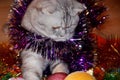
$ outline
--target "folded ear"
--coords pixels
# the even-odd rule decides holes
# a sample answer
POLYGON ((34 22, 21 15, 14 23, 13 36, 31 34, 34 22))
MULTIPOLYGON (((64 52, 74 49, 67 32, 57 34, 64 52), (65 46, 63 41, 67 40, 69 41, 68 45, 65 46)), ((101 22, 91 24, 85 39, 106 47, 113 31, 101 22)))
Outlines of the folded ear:
POLYGON ((80 13, 86 9, 88 8, 83 4, 79 2, 74 2, 74 7, 73 12, 74 10, 75 14, 80 13))
POLYGON ((51 13, 55 12, 56 8, 56 4, 52 1, 48 0, 46 0, 40 3, 41 4, 36 5, 36 8, 41 11, 45 14, 53 14, 51 13))

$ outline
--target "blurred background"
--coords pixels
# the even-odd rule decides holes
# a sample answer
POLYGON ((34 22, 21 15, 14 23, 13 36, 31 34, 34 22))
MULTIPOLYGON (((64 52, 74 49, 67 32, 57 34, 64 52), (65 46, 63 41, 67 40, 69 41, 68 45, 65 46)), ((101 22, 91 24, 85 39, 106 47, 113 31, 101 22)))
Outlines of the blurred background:
MULTIPOLYGON (((97 64, 95 67, 94 72, 94 74, 96 78, 96 80, 103 80, 104 77, 104 80, 120 80, 120 5, 120 0, 102 0, 100 1, 104 1, 104 5, 107 7, 107 11, 104 13, 107 15, 109 15, 105 23, 101 25, 97 28, 94 28, 92 32, 98 35, 98 40, 97 47, 98 45, 97 52, 97 56, 96 53, 96 49, 93 51, 95 64, 97 64), (103 39, 111 35, 119 37, 119 40, 114 40, 114 39, 109 40, 103 39), (111 70, 114 72, 110 72, 108 71, 114 68, 116 70, 111 70), (119 79, 115 79, 118 78, 119 78, 119 79), (119 72, 117 72, 118 70, 119 72), (97 63, 96 62, 97 60, 97 63), (108 76, 105 76, 106 75, 108 76)), ((0 79, 3 80, 7 80, 9 79, 5 79, 9 74, 16 77, 21 76, 20 74, 21 72, 19 66, 21 65, 21 61, 20 60, 18 51, 14 50, 12 46, 10 44, 9 46, 9 38, 7 32, 7 26, 5 24, 7 23, 8 19, 8 15, 10 11, 10 7, 12 3, 13 0, 0 0, 0 54, 0 79), (7 42, 8 44, 6 44, 7 42)))
MULTIPOLYGON (((106 22, 106 23, 101 26, 99 27, 101 28, 95 29, 92 31, 99 35, 103 37, 105 37, 109 35, 114 35, 120 37, 120 1, 118 0, 103 0, 105 1, 104 4, 108 9, 107 8, 106 14, 110 16, 109 17, 106 22)), ((9 40, 7 33, 7 30, 5 24, 8 20, 8 17, 10 6, 12 2, 12 0, 0 0, 0 42, 5 42, 9 40)))
POLYGON ((5 23, 9 20, 7 20, 10 7, 10 6, 12 2, 12 0, 0 0, 0 42, 1 42, 5 41, 3 42, 8 41, 8 35, 6 34, 6 30, 7 30, 5 26, 5 23))

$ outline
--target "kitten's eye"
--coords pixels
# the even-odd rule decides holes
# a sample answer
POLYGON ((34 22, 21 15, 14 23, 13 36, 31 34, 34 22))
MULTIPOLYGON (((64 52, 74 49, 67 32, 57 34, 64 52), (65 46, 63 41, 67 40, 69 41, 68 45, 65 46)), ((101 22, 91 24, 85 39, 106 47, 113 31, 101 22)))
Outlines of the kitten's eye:
POLYGON ((83 11, 78 10, 80 11, 77 10, 74 10, 73 15, 78 15, 83 11))
POLYGON ((47 9, 42 9, 42 13, 49 15, 53 13, 53 12, 47 9))
POLYGON ((49 14, 47 15, 52 14, 54 13, 54 11, 48 8, 36 8, 37 11, 42 13, 43 14, 49 14))
POLYGON ((53 26, 52 29, 55 29, 53 30, 58 29, 61 27, 59 26, 53 26))
POLYGON ((80 14, 81 13, 77 11, 73 11, 72 13, 71 11, 71 16, 75 16, 80 14))
POLYGON ((82 12, 77 12, 76 15, 80 15, 81 13, 82 12))

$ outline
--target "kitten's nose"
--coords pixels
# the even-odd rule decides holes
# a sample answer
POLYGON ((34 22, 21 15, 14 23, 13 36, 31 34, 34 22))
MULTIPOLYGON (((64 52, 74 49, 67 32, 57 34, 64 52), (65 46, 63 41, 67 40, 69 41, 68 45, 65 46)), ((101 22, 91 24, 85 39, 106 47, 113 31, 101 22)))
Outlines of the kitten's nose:
POLYGON ((60 37, 63 37, 63 35, 60 35, 60 37))
POLYGON ((64 37, 65 35, 65 29, 62 29, 61 27, 60 32, 60 37, 64 37))

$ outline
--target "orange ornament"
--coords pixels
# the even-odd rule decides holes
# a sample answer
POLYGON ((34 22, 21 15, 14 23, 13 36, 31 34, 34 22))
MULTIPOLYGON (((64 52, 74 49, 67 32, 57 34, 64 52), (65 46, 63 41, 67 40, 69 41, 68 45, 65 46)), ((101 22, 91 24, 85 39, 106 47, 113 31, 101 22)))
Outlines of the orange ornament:
POLYGON ((89 74, 85 72, 75 71, 77 72, 74 72, 68 75, 64 80, 96 80, 94 77, 89 74))

